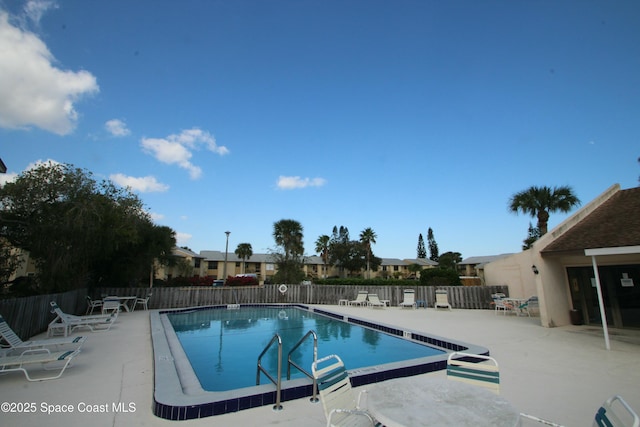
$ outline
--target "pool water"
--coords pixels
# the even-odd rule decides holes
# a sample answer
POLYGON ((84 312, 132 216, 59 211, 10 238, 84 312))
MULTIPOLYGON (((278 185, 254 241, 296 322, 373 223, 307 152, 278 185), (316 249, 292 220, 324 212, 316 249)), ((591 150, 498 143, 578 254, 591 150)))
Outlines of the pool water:
MULTIPOLYGON (((171 313, 167 315, 203 389, 209 391, 223 391, 256 385, 257 363, 258 357, 277 332, 282 340, 282 379, 287 380, 287 357, 291 349, 311 330, 318 335, 318 358, 331 354, 339 354, 349 370, 432 356, 446 353, 441 350, 309 311, 288 306, 284 307, 245 307, 229 310, 220 308, 171 313)), ((308 336, 292 355, 292 360, 310 373, 313 359, 313 339, 308 336)), ((262 358, 262 366, 275 378, 277 374, 278 350, 274 344, 262 358)), ((290 379, 303 378, 304 374, 292 366, 290 379)), ((264 374, 260 374, 260 384, 271 383, 264 374)))

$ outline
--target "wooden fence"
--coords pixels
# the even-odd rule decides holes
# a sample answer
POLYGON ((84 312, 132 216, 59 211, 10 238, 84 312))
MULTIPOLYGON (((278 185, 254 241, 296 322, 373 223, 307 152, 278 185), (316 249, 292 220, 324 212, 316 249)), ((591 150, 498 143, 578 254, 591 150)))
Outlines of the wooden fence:
MULTIPOLYGON (((389 300, 392 306, 396 306, 403 301, 403 289, 415 289, 415 299, 425 301, 428 307, 433 307, 436 287, 418 286, 414 287, 394 286, 311 285, 287 285, 287 290, 283 293, 279 291, 280 285, 271 285, 247 287, 183 287, 141 288, 100 288, 92 291, 91 295, 95 300, 108 295, 145 297, 150 292, 149 309, 185 308, 199 306, 235 304, 263 303, 337 304, 340 299, 353 300, 361 289, 377 294, 381 300, 389 300)), ((23 340, 47 330, 47 325, 55 316, 50 313, 49 301, 56 301, 63 311, 75 314, 85 314, 87 289, 83 289, 64 293, 3 300, 0 300, 0 313, 23 340)), ((437 287, 448 291, 448 299, 453 308, 466 309, 491 309, 491 294, 501 292, 508 295, 508 286, 455 286, 453 287, 437 287)))

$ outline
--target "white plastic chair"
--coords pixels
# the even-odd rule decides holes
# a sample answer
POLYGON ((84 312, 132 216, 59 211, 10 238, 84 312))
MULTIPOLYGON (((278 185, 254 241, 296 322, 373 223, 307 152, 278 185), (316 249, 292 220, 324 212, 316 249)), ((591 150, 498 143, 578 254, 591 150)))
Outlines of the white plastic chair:
POLYGON ((376 308, 382 308, 386 307, 386 304, 382 302, 379 298, 377 294, 368 294, 367 300, 368 298, 367 304, 369 307, 376 308))
POLYGON ((640 427, 640 419, 638 415, 620 395, 614 395, 602 404, 596 413, 593 425, 593 427, 640 427))
POLYGON ((403 293, 404 297, 403 303, 402 301, 399 305, 399 306, 403 308, 411 308, 415 309, 417 308, 417 304, 415 300, 415 290, 411 289, 405 289, 403 293))
POLYGON ((141 305, 142 306, 144 310, 148 310, 148 302, 150 298, 152 295, 152 293, 150 293, 144 298, 136 298, 135 303, 133 308, 135 309, 138 305, 141 305))
POLYGON ((435 305, 434 303, 434 308, 447 308, 452 311, 452 307, 448 301, 448 294, 446 290, 436 290, 435 294, 436 298, 435 305))
POLYGON ((359 291, 357 296, 355 300, 349 301, 349 305, 357 305, 361 306, 367 304, 367 301, 368 291, 359 291))
POLYGON ((448 355, 447 364, 447 378, 483 387, 492 391, 499 395, 500 385, 500 379, 498 362, 492 357, 461 352, 454 352, 448 355), (479 359, 489 363, 476 363, 469 361, 470 358, 475 359, 479 359), (461 360, 456 358, 464 358, 468 360, 461 360))
POLYGON ((359 392, 357 400, 351 386, 350 379, 342 361, 337 355, 329 355, 312 363, 312 373, 317 382, 318 390, 327 421, 327 427, 336 426, 347 426, 351 427, 370 426, 374 426, 375 422, 373 418, 367 411, 360 408, 361 395, 366 391, 359 392))

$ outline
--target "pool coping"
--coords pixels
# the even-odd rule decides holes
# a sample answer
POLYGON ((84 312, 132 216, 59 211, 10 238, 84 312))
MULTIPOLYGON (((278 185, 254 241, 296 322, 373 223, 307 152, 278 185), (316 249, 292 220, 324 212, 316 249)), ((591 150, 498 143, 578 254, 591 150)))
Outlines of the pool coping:
MULTIPOLYGON (((214 308, 227 309, 227 305, 211 305, 176 309, 150 310, 150 318, 154 371, 153 413, 158 417, 171 420, 185 420, 208 417, 276 403, 276 386, 271 383, 219 392, 211 392, 202 389, 178 341, 173 328, 166 328, 168 320, 165 314, 209 309, 214 308)), ((473 354, 489 355, 489 351, 484 347, 434 335, 418 332, 335 312, 328 309, 302 304, 242 304, 241 307, 295 307, 382 332, 408 340, 430 345, 447 352, 439 355, 369 367, 348 370, 352 385, 356 387, 395 378, 411 376, 446 369, 446 358, 451 351, 462 351, 473 354)), ((306 377, 282 382, 281 402, 313 396, 313 382, 306 377)))

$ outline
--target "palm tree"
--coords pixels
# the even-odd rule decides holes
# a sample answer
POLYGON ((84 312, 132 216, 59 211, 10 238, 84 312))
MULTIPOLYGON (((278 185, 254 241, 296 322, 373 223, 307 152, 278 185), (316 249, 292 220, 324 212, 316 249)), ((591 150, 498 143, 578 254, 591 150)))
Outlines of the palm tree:
POLYGON ((316 253, 320 254, 324 262, 323 270, 324 270, 323 278, 326 278, 326 273, 328 262, 330 239, 329 235, 322 235, 318 237, 315 243, 315 249, 316 253))
POLYGON ((516 214, 520 212, 537 218, 538 221, 537 226, 541 236, 547 233, 547 226, 550 212, 558 212, 567 213, 574 207, 580 205, 580 201, 569 186, 563 186, 550 188, 545 186, 541 187, 532 186, 528 189, 513 195, 509 201, 509 210, 516 214))
POLYGON ((242 267, 242 272, 244 275, 246 261, 244 260, 248 260, 253 255, 251 243, 239 243, 235 251, 235 253, 239 258, 243 260, 242 267))
MULTIPOLYGON (((273 235, 276 245, 281 247, 283 252, 277 255, 278 261, 278 272, 286 282, 288 280, 294 280, 296 276, 300 274, 303 263, 302 257, 304 253, 303 234, 303 227, 299 222, 291 219, 283 219, 274 223, 274 228, 273 235)), ((290 281, 287 283, 294 283, 290 281)))
POLYGON ((371 244, 375 244, 377 236, 375 232, 371 228, 367 228, 361 232, 359 237, 362 244, 364 245, 367 252, 367 276, 370 280, 370 273, 369 269, 370 265, 371 247, 371 244))

